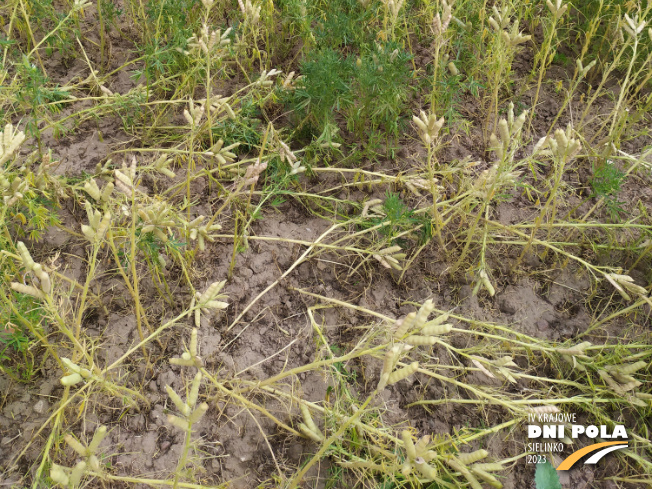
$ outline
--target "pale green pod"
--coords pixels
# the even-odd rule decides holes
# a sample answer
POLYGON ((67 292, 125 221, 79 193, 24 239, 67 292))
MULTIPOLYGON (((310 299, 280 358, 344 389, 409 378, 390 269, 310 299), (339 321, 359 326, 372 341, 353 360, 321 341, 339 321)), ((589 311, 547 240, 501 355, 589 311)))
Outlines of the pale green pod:
POLYGON ((501 119, 498 124, 499 134, 500 134, 501 142, 502 143, 504 147, 509 143, 510 139, 510 133, 509 128, 507 123, 508 122, 503 119, 501 119))
POLYGON ((175 405, 178 411, 185 416, 188 416, 190 413, 190 408, 187 404, 183 402, 178 394, 168 385, 166 385, 165 388, 168 395, 175 405))
POLYGON ((41 291, 32 286, 28 286, 21 283, 13 282, 10 285, 12 289, 24 294, 29 295, 38 299, 45 299, 45 294, 41 291))
POLYGON ((482 459, 487 457, 489 454, 487 450, 481 449, 473 452, 467 453, 461 453, 457 455, 457 458, 462 464, 467 465, 472 464, 482 459))
POLYGON ((301 432, 309 438, 313 440, 313 441, 320 442, 323 440, 323 435, 320 434, 313 431, 307 426, 303 423, 300 423, 298 426, 301 432))
POLYGON ((201 385, 202 376, 201 372, 197 372, 192 382, 190 392, 187 398, 187 405, 192 408, 196 405, 197 399, 198 399, 199 389, 201 385))
POLYGON ((470 485, 474 489, 482 489, 481 485, 474 476, 464 464, 458 459, 454 458, 450 458, 445 460, 448 465, 455 470, 459 472, 466 478, 470 485))
POLYGON ((435 325, 427 325, 422 328, 420 332, 424 335, 427 336, 441 335, 446 334, 451 332, 452 328, 452 324, 448 323, 449 324, 435 325))
POLYGON ((66 366, 68 370, 75 373, 79 373, 81 369, 79 366, 74 363, 69 359, 65 357, 61 358, 62 363, 66 366))
POLYGON ((199 405, 188 417, 189 424, 190 423, 195 423, 197 422, 204 416, 208 409, 208 404, 204 402, 199 405))
POLYGON ((89 461, 89 465, 92 470, 97 471, 100 469, 100 465, 98 457, 95 455, 91 455, 88 460, 89 461))
POLYGON ((90 241, 94 241, 96 232, 91 228, 91 226, 81 224, 81 230, 85 237, 90 241))
POLYGON ((415 450, 418 457, 423 457, 424 452, 426 452, 426 450, 427 446, 430 441, 430 436, 426 435, 417 440, 417 442, 415 445, 415 450))
POLYGON ((114 188, 114 186, 113 182, 108 182, 104 187, 101 194, 101 201, 106 202, 108 202, 111 194, 114 188))
POLYGON ((95 454, 99 446, 105 437, 107 432, 107 427, 103 425, 98 427, 95 432, 93 437, 88 447, 90 453, 95 454))
POLYGON ((67 386, 73 386, 77 384, 82 381, 82 379, 81 375, 77 373, 73 373, 73 374, 68 375, 61 378, 61 381, 62 385, 67 386))
POLYGON ((226 281, 222 281, 220 282, 215 282, 210 285, 204 293, 200 296, 200 302, 203 302, 214 299, 219 293, 225 284, 226 281))
POLYGON ((80 442, 76 438, 69 434, 64 436, 64 440, 68 446, 69 446, 82 457, 86 457, 90 455, 90 451, 80 442))
POLYGON ((84 461, 78 462, 72 470, 69 480, 69 485, 72 487, 76 487, 80 483, 81 479, 85 473, 87 464, 84 461))
POLYGON ((512 129, 512 133, 516 135, 518 135, 521 130, 526 118, 528 111, 524 110, 515 121, 513 126, 512 129))
POLYGON ((177 358, 172 358, 169 360, 170 364, 174 365, 183 366, 195 366, 195 362, 191 359, 177 358))
POLYGON ((433 326, 440 325, 447 321, 450 316, 450 313, 446 313, 442 315, 441 315, 436 318, 432 320, 427 322, 424 326, 433 326))
POLYGON ((436 343, 437 339, 432 336, 415 335, 411 335, 404 340, 406 344, 410 345, 419 346, 432 345, 436 343))
POLYGON ((412 326, 416 317, 416 312, 412 312, 403 318, 404 319, 399 320, 400 322, 393 336, 396 338, 402 338, 412 326))
POLYGON ((501 471, 505 468, 502 464, 498 463, 484 463, 482 464, 476 464, 472 466, 472 470, 477 468, 486 472, 494 472, 501 471))
POLYGON ((459 70, 456 68, 455 64, 451 61, 450 61, 447 66, 447 67, 449 71, 453 76, 457 76, 459 74, 459 70))
POLYGON ((407 460, 402 464, 401 471, 401 473, 406 477, 408 477, 411 472, 412 468, 412 464, 407 460))
POLYGON ((198 332, 196 328, 192 328, 191 335, 189 347, 190 355, 195 356, 199 355, 198 354, 198 332))
POLYGON ((213 301, 209 301, 204 304, 204 307, 211 309, 224 309, 228 307, 229 305, 228 303, 221 301, 217 301, 211 300, 213 301))
POLYGON ((498 489, 502 488, 503 486, 493 475, 481 469, 473 467, 471 469, 472 473, 489 484, 491 486, 498 489))
POLYGON ((22 241, 18 241, 16 245, 22 260, 23 264, 28 270, 32 270, 35 263, 32 258, 26 246, 22 241))
POLYGON ((388 381, 388 385, 391 385, 404 379, 413 374, 417 371, 419 364, 418 362, 414 362, 408 366, 394 372, 390 374, 388 381))
POLYGON ((401 438, 403 442, 407 455, 408 459, 411 461, 415 460, 417 456, 411 433, 407 430, 403 430, 401 433, 401 438))
POLYGON ((428 317, 434 309, 434 305, 432 300, 428 299, 421 307, 418 312, 415 321, 415 325, 418 327, 422 326, 427 321, 428 317))
POLYGON ((97 229, 96 238, 96 239, 101 240, 104 236, 109 227, 111 220, 111 214, 108 212, 106 212, 103 217, 97 229))
POLYGON ((431 480, 435 480, 438 475, 438 470, 433 467, 424 461, 421 463, 415 463, 416 468, 426 479, 431 480))
POLYGON ((641 360, 635 363, 629 364, 624 364, 616 367, 616 371, 624 375, 629 375, 636 372, 641 369, 647 366, 646 362, 641 360))
POLYGON ((84 189, 94 200, 99 201, 101 198, 101 194, 96 182, 94 179, 90 179, 92 180, 86 182, 84 185, 84 189))
POLYGON ((306 425, 312 431, 321 435, 321 431, 314 422, 314 421, 307 406, 301 402, 300 408, 304 421, 306 425))
POLYGON ((196 309, 194 314, 195 326, 195 327, 199 328, 200 326, 200 313, 201 315, 200 309, 196 309))
POLYGON ((189 428, 189 422, 185 420, 178 417, 174 415, 168 415, 168 422, 174 426, 186 432, 189 428))
POLYGON ((50 472, 50 477, 53 481, 62 485, 63 486, 68 486, 69 478, 66 474, 63 467, 53 463, 50 472))

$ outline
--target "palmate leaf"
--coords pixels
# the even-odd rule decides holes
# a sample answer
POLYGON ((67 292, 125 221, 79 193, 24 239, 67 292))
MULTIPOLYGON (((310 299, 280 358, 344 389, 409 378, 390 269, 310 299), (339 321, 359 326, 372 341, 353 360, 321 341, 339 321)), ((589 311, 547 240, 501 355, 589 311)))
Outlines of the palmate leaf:
POLYGON ((535 473, 535 483, 536 489, 562 489, 562 487, 557 472, 550 462, 546 460, 546 462, 537 464, 537 467, 535 473))

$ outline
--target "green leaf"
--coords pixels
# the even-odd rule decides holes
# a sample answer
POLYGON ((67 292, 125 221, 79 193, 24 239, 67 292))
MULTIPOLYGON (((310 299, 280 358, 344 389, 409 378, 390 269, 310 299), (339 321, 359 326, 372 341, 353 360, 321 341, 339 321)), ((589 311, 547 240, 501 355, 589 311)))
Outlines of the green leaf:
POLYGON ((547 459, 546 462, 537 464, 537 468, 535 474, 535 481, 536 489, 562 489, 557 472, 547 459))

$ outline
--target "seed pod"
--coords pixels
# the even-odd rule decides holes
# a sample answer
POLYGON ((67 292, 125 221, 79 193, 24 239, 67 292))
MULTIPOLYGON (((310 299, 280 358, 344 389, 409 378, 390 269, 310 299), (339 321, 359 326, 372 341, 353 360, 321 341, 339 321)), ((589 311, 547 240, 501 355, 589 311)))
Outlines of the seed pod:
POLYGON ((80 483, 81 479, 85 473, 87 464, 83 460, 82 462, 77 463, 71 472, 69 483, 70 487, 76 487, 80 483))
POLYGON ((447 66, 447 67, 449 71, 453 76, 457 76, 459 73, 459 72, 455 65, 452 61, 450 61, 447 66))
POLYGON ((482 489, 482 487, 475 477, 463 463, 459 459, 451 458, 444 460, 450 467, 459 472, 466 478, 470 485, 474 489, 482 489))
POLYGON ((188 394, 187 401, 187 405, 191 408, 195 406, 198 398, 199 390, 201 383, 202 376, 201 372, 197 372, 192 382, 190 393, 188 394))
POLYGON ((432 300, 428 299, 421 307, 418 312, 416 317, 415 324, 418 327, 422 326, 427 321, 428 317, 434 309, 434 305, 432 300))
POLYGON ((108 182, 104 187, 101 194, 101 201, 104 202, 108 202, 111 194, 114 188, 114 186, 113 182, 108 182))
POLYGON ((512 134, 517 135, 519 134, 525 121, 528 111, 524 110, 515 121, 512 128, 512 134))
POLYGON ((498 127, 502 145, 505 146, 509 143, 510 139, 510 133, 507 122, 503 119, 501 119, 498 124, 498 127))
POLYGON ((495 295, 495 289, 493 285, 491 283, 485 270, 481 270, 479 275, 482 282, 482 283, 492 297, 495 295))
POLYGON ((35 263, 25 245, 22 241, 18 241, 16 247, 17 247, 22 260, 23 264, 28 270, 32 270, 35 263))
POLYGON ((224 309, 228 307, 229 305, 228 303, 221 301, 209 301, 204 304, 204 308, 211 309, 224 309))
POLYGON ((193 328, 191 332, 191 336, 190 340, 189 349, 191 355, 196 356, 198 353, 198 332, 196 328, 193 328))
POLYGON ((491 486, 498 489, 501 489, 503 486, 493 475, 481 469, 474 467, 471 468, 472 473, 489 484, 491 486))
POLYGON ((98 186, 95 180, 91 178, 91 180, 86 182, 84 185, 84 189, 94 200, 99 201, 101 198, 101 194, 98 186))
POLYGON ((92 470, 97 471, 100 469, 100 465, 98 457, 95 455, 91 455, 88 460, 90 466, 92 470))
POLYGON ((188 417, 188 422, 191 423, 195 423, 197 422, 204 416, 208 409, 208 404, 204 402, 199 405, 188 417))
POLYGON ((411 434, 408 430, 403 430, 401 434, 401 438, 403 442, 408 458, 411 461, 415 460, 417 456, 416 451, 411 434))
POLYGON ((482 470, 486 472, 491 472, 502 471, 504 468, 502 464, 498 463, 485 463, 483 464, 476 464, 472 466, 472 470, 478 468, 476 469, 482 470))
POLYGON ((632 364, 625 364, 618 366, 615 370, 620 373, 624 375, 629 375, 636 372, 644 367, 648 364, 642 360, 632 364))
POLYGON ((185 416, 188 416, 190 413, 190 407, 185 403, 181 399, 177 393, 168 385, 166 385, 165 388, 168 395, 175 405, 178 411, 185 416))
POLYGON ((559 413, 560 409, 553 405, 546 405, 542 406, 532 407, 528 408, 528 412, 535 414, 544 414, 559 413))
POLYGON ((323 435, 320 434, 313 431, 307 426, 303 423, 300 423, 298 426, 301 432, 305 434, 306 436, 314 441, 319 442, 323 441, 323 435))
POLYGON ((412 326, 416 317, 416 312, 411 312, 406 316, 398 321, 397 321, 396 325, 396 329, 393 335, 395 339, 396 338, 402 338, 412 326))
POLYGON ((433 480, 437 479, 438 471, 433 467, 427 463, 422 459, 418 458, 415 462, 415 466, 420 473, 428 480, 433 480))
POLYGON ((432 320, 427 322, 424 326, 431 326, 440 325, 447 321, 450 315, 449 313, 446 313, 432 320))
POLYGON ((227 281, 222 281, 220 282, 215 282, 210 285, 207 289, 200 297, 200 302, 205 302, 214 299, 219 293, 224 286, 227 281))
POLYGON ((168 422, 174 426, 186 432, 189 428, 189 422, 185 420, 178 417, 174 415, 168 415, 168 422))
POLYGON ((96 453, 99 446, 105 437, 107 432, 107 427, 103 425, 96 430, 92 439, 88 447, 89 452, 92 454, 96 453))
POLYGON ((436 337, 431 336, 415 335, 411 335, 404 340, 406 344, 410 345, 419 346, 434 345, 437 341, 436 337))
POLYGON ((92 228, 91 226, 81 224, 81 228, 82 232, 87 239, 92 242, 95 238, 95 232, 92 228))
POLYGON ((485 449, 481 449, 473 452, 467 453, 461 453, 457 455, 457 459, 464 465, 469 465, 474 463, 482 459, 487 457, 489 453, 485 449))
POLYGON ((50 476, 53 481, 60 484, 65 487, 67 487, 69 483, 69 478, 66 474, 63 467, 53 463, 50 472, 50 476))
POLYGON ((75 373, 68 375, 61 378, 61 384, 65 386, 73 386, 77 384, 83 380, 80 374, 76 373, 75 373))
POLYGON ((421 333, 426 336, 441 335, 449 333, 452 329, 452 324, 448 323, 449 324, 435 325, 426 325, 421 329, 421 333))
POLYGON ((68 446, 69 446, 82 457, 86 457, 90 455, 90 451, 84 445, 71 435, 67 434, 64 438, 64 440, 68 446))
POLYGON ((108 212, 106 212, 98 226, 96 234, 95 239, 99 240, 103 239, 104 236, 109 227, 111 220, 111 214, 108 212))
POLYGON ((415 445, 415 450, 418 457, 422 457, 424 453, 428 444, 430 441, 430 436, 427 435, 420 438, 415 445))
POLYGON ((21 283, 12 282, 10 285, 12 289, 16 291, 24 294, 29 295, 38 299, 45 299, 45 294, 39 290, 32 286, 28 286, 21 283))
POLYGON ((414 362, 408 366, 394 372, 389 375, 388 385, 391 385, 400 381, 406 378, 414 373, 418 370, 419 364, 418 362, 414 362))

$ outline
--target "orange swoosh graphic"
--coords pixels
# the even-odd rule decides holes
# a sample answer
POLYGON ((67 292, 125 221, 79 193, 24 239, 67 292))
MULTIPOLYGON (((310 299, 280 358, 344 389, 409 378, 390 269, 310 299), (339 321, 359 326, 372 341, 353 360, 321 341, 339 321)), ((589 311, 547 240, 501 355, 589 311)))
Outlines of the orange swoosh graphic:
POLYGON ((570 455, 558 466, 556 470, 568 470, 581 458, 587 454, 608 446, 616 445, 620 444, 621 445, 628 443, 625 441, 616 441, 612 442, 604 442, 591 445, 578 450, 570 455))

